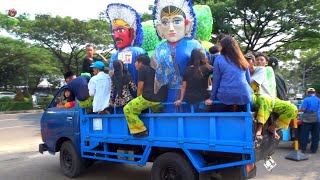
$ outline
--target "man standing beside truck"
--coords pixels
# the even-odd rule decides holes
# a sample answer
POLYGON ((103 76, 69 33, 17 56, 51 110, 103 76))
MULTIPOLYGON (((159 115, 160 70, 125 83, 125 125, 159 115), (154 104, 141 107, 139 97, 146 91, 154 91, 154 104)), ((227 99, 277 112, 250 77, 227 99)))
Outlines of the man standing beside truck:
POLYGON ((311 142, 311 153, 316 153, 318 148, 319 140, 319 129, 318 116, 318 112, 320 104, 320 99, 316 96, 316 92, 314 88, 309 88, 307 91, 308 95, 303 101, 301 108, 299 110, 300 112, 304 112, 303 114, 300 139, 300 148, 303 153, 307 150, 306 149, 308 142, 309 137, 309 133, 310 131, 312 135, 311 142))

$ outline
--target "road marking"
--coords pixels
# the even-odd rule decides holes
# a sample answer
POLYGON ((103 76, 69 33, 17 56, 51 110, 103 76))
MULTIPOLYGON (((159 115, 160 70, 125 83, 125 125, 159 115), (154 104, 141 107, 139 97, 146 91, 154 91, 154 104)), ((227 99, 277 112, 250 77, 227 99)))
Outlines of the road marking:
POLYGON ((16 126, 6 127, 0 128, 0 130, 8 129, 17 128, 28 127, 39 126, 39 124, 37 125, 30 125, 16 126))

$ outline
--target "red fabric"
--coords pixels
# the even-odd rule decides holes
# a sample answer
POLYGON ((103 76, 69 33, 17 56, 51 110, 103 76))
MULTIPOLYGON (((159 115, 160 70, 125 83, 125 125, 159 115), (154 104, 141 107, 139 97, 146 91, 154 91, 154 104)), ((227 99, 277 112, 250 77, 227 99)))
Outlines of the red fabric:
POLYGON ((74 108, 75 106, 75 101, 70 101, 72 102, 66 102, 64 106, 66 108, 74 108))

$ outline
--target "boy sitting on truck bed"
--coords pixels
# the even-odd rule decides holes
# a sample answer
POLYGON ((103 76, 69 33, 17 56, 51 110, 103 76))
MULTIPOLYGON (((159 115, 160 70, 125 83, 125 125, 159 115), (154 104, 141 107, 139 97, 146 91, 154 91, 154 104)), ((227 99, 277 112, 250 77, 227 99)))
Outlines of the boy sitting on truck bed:
POLYGON ((161 87, 157 94, 154 94, 154 85, 155 71, 150 65, 150 59, 147 54, 143 54, 136 57, 135 66, 138 72, 138 83, 137 98, 131 100, 128 104, 124 106, 124 114, 126 118, 130 132, 135 137, 143 137, 148 136, 148 131, 144 124, 140 119, 139 116, 143 110, 147 109, 147 108, 155 106, 160 105, 161 102, 166 101, 168 92, 166 86, 161 87))
POLYGON ((68 89, 70 90, 71 94, 67 101, 68 102, 74 101, 76 99, 80 107, 85 108, 92 106, 93 96, 89 96, 88 83, 90 79, 90 77, 86 75, 77 77, 76 76, 73 72, 68 72, 64 74, 64 76, 65 80, 68 85, 68 89))

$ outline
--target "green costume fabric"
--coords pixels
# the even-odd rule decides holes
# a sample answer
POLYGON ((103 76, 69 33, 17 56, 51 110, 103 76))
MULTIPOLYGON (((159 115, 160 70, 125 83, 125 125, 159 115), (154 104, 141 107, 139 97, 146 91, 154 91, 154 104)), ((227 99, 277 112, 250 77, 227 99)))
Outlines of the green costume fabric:
POLYGON ((128 104, 124 106, 124 114, 126 118, 131 135, 132 134, 134 134, 142 132, 146 130, 148 130, 147 129, 144 124, 139 117, 142 111, 150 107, 152 107, 160 104, 160 102, 155 102, 149 101, 143 98, 142 95, 141 95, 136 98, 131 100, 128 104))
POLYGON ((93 100, 93 96, 89 96, 89 98, 84 101, 81 101, 77 100, 78 103, 80 107, 85 108, 91 107, 92 105, 93 100))
POLYGON ((255 106, 259 108, 258 109, 257 116, 256 117, 259 123, 264 124, 265 124, 268 119, 270 116, 271 112, 276 112, 274 113, 280 114, 279 115, 278 119, 274 122, 277 127, 278 128, 287 129, 292 119, 296 118, 297 114, 297 107, 289 102, 280 100, 281 99, 276 98, 274 103, 273 105, 273 101, 271 97, 267 95, 257 95, 253 94, 253 99, 255 106))

